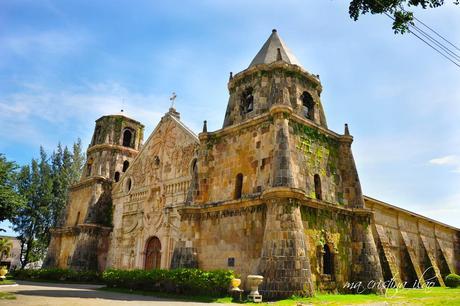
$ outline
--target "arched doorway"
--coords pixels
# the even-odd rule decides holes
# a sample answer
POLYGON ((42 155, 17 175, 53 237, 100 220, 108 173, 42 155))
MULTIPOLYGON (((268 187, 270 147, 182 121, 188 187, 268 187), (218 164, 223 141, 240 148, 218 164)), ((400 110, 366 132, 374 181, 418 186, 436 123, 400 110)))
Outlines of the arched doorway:
POLYGON ((154 236, 148 240, 146 247, 145 258, 145 269, 147 270, 158 269, 160 268, 161 260, 161 243, 159 239, 159 238, 154 236))

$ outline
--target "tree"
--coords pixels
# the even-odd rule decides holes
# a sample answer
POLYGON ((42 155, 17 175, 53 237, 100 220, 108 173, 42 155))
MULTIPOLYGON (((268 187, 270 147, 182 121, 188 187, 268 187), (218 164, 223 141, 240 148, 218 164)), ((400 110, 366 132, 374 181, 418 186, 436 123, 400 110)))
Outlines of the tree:
POLYGON ((78 181, 84 161, 84 157, 81 150, 81 142, 79 139, 73 146, 72 152, 66 147, 63 148, 60 143, 49 157, 41 146, 40 151, 40 160, 32 159, 31 164, 22 167, 17 176, 17 189, 22 196, 26 199, 25 204, 19 211, 16 216, 12 221, 15 231, 19 233, 19 238, 21 242, 21 264, 23 269, 30 262, 37 261, 43 259, 46 254, 46 250, 50 240, 50 229, 59 225, 59 221, 64 212, 65 206, 67 202, 68 188, 73 184, 78 181))
POLYGON ((0 238, 0 262, 3 261, 3 258, 7 258, 10 254, 11 251, 13 247, 13 244, 11 240, 7 238, 0 238))
POLYGON ((83 167, 85 162, 85 156, 82 151, 82 146, 80 137, 76 140, 78 141, 73 144, 72 157, 72 162, 70 178, 70 183, 73 184, 79 181, 81 176, 83 167))
POLYGON ((29 261, 33 254, 31 254, 35 240, 40 238, 46 227, 47 220, 45 220, 47 216, 46 214, 47 210, 42 206, 43 201, 41 199, 44 193, 41 185, 44 180, 40 178, 41 174, 40 169, 40 164, 37 160, 33 159, 30 166, 27 165, 22 167, 19 176, 19 181, 18 188, 21 194, 27 199, 26 204, 22 207, 17 215, 12 221, 14 226, 13 229, 20 234, 18 238, 21 242, 21 254, 20 259, 22 268, 24 268, 29 261))
MULTIPOLYGON (((399 33, 403 34, 409 30, 409 26, 413 24, 414 16, 413 12, 409 9, 412 7, 418 7, 424 9, 440 7, 445 4, 445 0, 351 0, 349 7, 349 16, 356 21, 360 16, 368 13, 375 14, 388 14, 393 16, 393 25, 392 27, 395 33, 399 33)), ((451 0, 455 5, 459 5, 459 0, 451 0)))
POLYGON ((19 208, 24 204, 24 200, 22 196, 17 192, 16 185, 17 174, 16 171, 18 167, 14 162, 8 161, 4 155, 0 154, 0 222, 6 220, 11 219, 16 213, 19 208))

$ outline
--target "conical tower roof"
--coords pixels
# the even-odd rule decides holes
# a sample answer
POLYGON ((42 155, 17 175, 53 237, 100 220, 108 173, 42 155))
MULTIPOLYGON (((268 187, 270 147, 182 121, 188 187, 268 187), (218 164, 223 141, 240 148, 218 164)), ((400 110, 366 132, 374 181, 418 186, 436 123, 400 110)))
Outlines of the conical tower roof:
POLYGON ((249 67, 251 67, 260 64, 268 64, 277 61, 281 60, 290 64, 301 66, 301 64, 279 36, 276 29, 272 29, 272 33, 250 64, 249 67))

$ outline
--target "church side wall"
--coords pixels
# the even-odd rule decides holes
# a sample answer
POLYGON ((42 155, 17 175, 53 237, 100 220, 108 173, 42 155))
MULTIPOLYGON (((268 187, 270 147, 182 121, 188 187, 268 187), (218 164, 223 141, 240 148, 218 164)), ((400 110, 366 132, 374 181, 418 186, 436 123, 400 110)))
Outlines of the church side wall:
POLYGON ((383 267, 385 271, 385 279, 395 278, 411 284, 416 280, 429 281, 443 286, 443 280, 447 274, 458 272, 456 268, 456 237, 460 231, 453 228, 421 216, 409 212, 394 206, 369 198, 365 198, 366 206, 374 212, 374 220, 373 229, 376 242, 379 247, 379 251, 383 267), (436 278, 436 274, 443 276, 436 278))

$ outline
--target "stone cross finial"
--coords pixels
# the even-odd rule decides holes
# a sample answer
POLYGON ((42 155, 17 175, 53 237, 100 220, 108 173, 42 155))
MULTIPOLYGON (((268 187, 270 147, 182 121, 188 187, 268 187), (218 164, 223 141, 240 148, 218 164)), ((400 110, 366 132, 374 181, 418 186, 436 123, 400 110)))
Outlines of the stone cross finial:
POLYGON ((232 80, 233 78, 233 74, 234 73, 230 72, 229 80, 232 80))
POLYGON ((170 98, 171 104, 171 108, 174 109, 174 104, 175 100, 177 97, 176 93, 174 92, 172 92, 172 94, 170 98))

